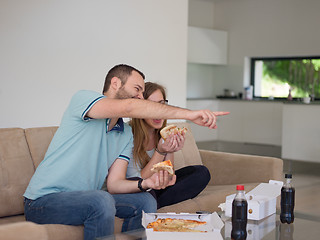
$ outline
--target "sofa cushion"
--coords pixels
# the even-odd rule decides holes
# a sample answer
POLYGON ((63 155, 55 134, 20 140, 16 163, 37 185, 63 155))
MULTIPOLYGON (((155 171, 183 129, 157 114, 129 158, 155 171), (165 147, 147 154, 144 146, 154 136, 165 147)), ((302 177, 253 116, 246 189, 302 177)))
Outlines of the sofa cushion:
POLYGON ((163 207, 157 210, 157 212, 164 213, 168 213, 172 212, 177 213, 194 213, 198 211, 199 211, 199 207, 195 200, 194 201, 195 197, 194 199, 189 199, 175 204, 163 207))
POLYGON ((1 239, 12 240, 18 240, 16 239, 23 240, 31 240, 38 239, 45 240, 49 239, 48 236, 45 226, 45 225, 36 224, 32 222, 16 222, 18 223, 14 223, 5 225, 0 225, 0 237, 1 239), (6 238, 1 238, 4 237, 6 238))
POLYGON ((40 127, 38 128, 31 128, 25 129, 25 133, 26 137, 29 147, 32 159, 36 169, 42 160, 43 160, 49 145, 58 127, 40 127))
POLYGON ((83 225, 77 226, 66 225, 58 224, 45 224, 42 226, 44 226, 46 230, 48 235, 48 239, 61 240, 66 240, 75 239, 80 240, 84 239, 84 229, 83 225))
POLYGON ((188 123, 184 122, 177 122, 173 123, 174 124, 179 128, 186 127, 188 130, 186 134, 186 137, 183 149, 179 151, 174 154, 174 166, 175 170, 177 170, 183 167, 191 165, 202 165, 202 163, 199 151, 194 138, 192 134, 191 129, 188 123))
POLYGON ((8 224, 9 223, 13 223, 26 221, 25 219, 25 215, 23 214, 19 215, 17 215, 5 217, 0 217, 0 225, 8 224))
POLYGON ((4 129, 0 129, 0 217, 21 214, 24 212, 23 201, 23 194, 34 172, 34 168, 25 137, 24 130, 19 128, 8 128, 4 129))

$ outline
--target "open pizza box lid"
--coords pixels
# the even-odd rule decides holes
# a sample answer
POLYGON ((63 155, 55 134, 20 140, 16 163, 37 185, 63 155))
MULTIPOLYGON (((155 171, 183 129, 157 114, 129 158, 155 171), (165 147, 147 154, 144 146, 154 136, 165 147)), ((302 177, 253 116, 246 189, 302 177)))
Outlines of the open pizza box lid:
POLYGON ((142 224, 146 230, 146 235, 148 240, 164 240, 162 239, 171 240, 184 239, 188 240, 201 239, 222 240, 221 229, 223 228, 224 224, 219 215, 215 212, 211 214, 205 214, 177 213, 147 213, 143 212, 142 220, 142 224), (149 223, 155 221, 160 218, 167 218, 186 219, 202 221, 206 221, 207 224, 200 226, 195 229, 207 232, 154 232, 153 229, 148 229, 146 228, 149 223))
MULTIPOLYGON (((251 191, 245 194, 248 204, 248 219, 255 220, 260 220, 276 212, 276 199, 281 193, 281 189, 284 182, 274 180, 270 180, 269 183, 261 183, 251 191)), ((225 208, 225 215, 231 218, 232 214, 232 203, 234 198, 236 194, 233 194, 226 197, 225 208)))

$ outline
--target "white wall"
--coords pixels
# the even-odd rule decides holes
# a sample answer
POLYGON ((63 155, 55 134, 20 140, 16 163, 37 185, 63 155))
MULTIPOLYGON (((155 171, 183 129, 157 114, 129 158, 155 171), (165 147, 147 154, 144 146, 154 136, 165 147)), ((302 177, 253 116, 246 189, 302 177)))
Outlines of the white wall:
POLYGON ((320 6, 320 1, 312 0, 270 0, 266 1, 248 0, 235 0, 219 1, 215 2, 214 15, 215 27, 225 29, 229 35, 229 65, 243 65, 244 56, 279 56, 312 55, 320 54, 319 42, 320 38, 320 32, 318 31, 320 18, 319 12, 320 6))
POLYGON ((107 71, 116 64, 125 63, 136 67, 145 73, 147 81, 154 81, 167 86, 170 104, 186 107, 186 63, 188 4, 187 0, 107 0, 58 0, 54 1, 46 0, 0 0, 0 127, 32 127, 58 125, 68 102, 73 93, 80 89, 89 89, 101 92, 107 71))
POLYGON ((189 12, 188 19, 188 25, 190 26, 206 28, 214 28, 214 14, 213 16, 214 10, 214 2, 209 0, 189 0, 189 7, 188 14, 189 12))
MULTIPOLYGON (((205 70, 204 75, 198 74, 202 86, 211 85, 215 86, 212 92, 212 97, 223 93, 223 89, 226 88, 233 90, 237 93, 243 91, 243 76, 244 60, 245 56, 284 56, 307 55, 320 55, 320 50, 319 46, 320 38, 320 31, 318 31, 320 19, 319 11, 320 7, 320 1, 314 0, 264 0, 190 0, 190 4, 189 13, 192 12, 192 18, 189 18, 189 25, 200 27, 211 27, 215 29, 228 31, 228 62, 227 66, 211 66, 211 68, 202 68, 205 70), (208 8, 213 9, 213 17, 203 18, 200 7, 208 15, 208 8), (213 76, 210 79, 205 77, 209 74, 213 76), (209 7, 211 3, 214 7, 209 7)), ((199 97, 209 97, 205 88, 204 87, 202 92, 193 92, 192 98, 196 95, 199 97)))
POLYGON ((243 84, 243 68, 245 56, 285 56, 308 55, 320 55, 320 50, 319 46, 320 38, 320 32, 318 31, 320 19, 319 11, 320 7, 320 1, 312 0, 270 0, 266 1, 246 0, 229 0, 225 1, 216 1, 214 15, 215 27, 225 29, 228 33, 229 38, 228 65, 225 75, 228 75, 228 79, 237 90, 242 90, 243 84), (237 73, 233 75, 227 73, 232 71, 237 73))
MULTIPOLYGON (((194 98, 213 98, 216 94, 216 89, 222 88, 216 85, 217 81, 212 81, 215 77, 215 66, 207 64, 202 64, 188 63, 187 68, 187 98, 191 99, 194 98)), ((189 10, 188 25, 191 26, 212 29, 214 28, 214 2, 206 0, 189 0, 189 10)))

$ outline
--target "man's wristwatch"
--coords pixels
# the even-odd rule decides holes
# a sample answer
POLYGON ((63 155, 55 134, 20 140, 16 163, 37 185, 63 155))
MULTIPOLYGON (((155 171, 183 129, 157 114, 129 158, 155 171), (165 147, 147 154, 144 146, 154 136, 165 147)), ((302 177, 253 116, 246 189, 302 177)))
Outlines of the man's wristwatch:
POLYGON ((148 189, 144 189, 142 186, 142 181, 145 180, 141 178, 140 180, 139 178, 138 184, 138 188, 143 192, 149 191, 153 189, 150 188, 148 189))

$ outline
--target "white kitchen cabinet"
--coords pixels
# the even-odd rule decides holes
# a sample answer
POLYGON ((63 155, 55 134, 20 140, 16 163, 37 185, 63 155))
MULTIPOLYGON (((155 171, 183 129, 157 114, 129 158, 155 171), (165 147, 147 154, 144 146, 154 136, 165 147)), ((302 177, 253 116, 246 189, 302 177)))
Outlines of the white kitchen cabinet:
POLYGON ((223 31, 203 28, 189 26, 188 29, 188 63, 213 64, 227 64, 227 32, 223 31))
MULTIPOLYGON (((190 127, 194 137, 197 142, 208 141, 213 141, 218 140, 218 131, 214 129, 211 130, 205 127, 200 126, 190 122, 190 127)), ((209 109, 213 111, 218 111, 218 105, 219 101, 217 100, 211 100, 207 99, 209 100, 187 100, 187 108, 189 109, 196 110, 205 109, 209 109)))
POLYGON ((270 145, 281 146, 282 120, 282 103, 272 102, 244 101, 223 100, 219 102, 219 111, 228 111, 231 113, 227 116, 219 117, 219 123, 218 127, 219 135, 219 140, 224 141, 270 145))
POLYGON ((284 104, 283 109, 283 118, 282 141, 282 158, 287 159, 306 161, 316 162, 320 163, 320 126, 319 122, 320 118, 320 105, 292 104, 284 104))
POLYGON ((197 142, 208 141, 216 141, 235 142, 253 144, 281 146, 282 150, 281 154, 281 158, 285 159, 315 162, 320 162, 320 149, 319 145, 320 139, 320 126, 319 122, 320 116, 320 104, 312 104, 290 103, 260 101, 221 100, 209 99, 205 100, 187 100, 187 107, 190 109, 210 109, 213 111, 229 111, 230 115, 218 117, 217 125, 217 129, 211 130, 191 123, 191 129, 197 142))
POLYGON ((194 135, 196 141, 223 141, 244 143, 261 144, 279 146, 281 146, 282 122, 282 108, 283 104, 280 102, 264 102, 250 101, 228 100, 187 100, 187 108, 192 109, 209 109, 213 111, 229 111, 231 114, 224 116, 219 116, 217 122, 217 129, 213 130, 209 130, 206 128, 198 126, 195 124, 191 124, 191 129, 194 135))

